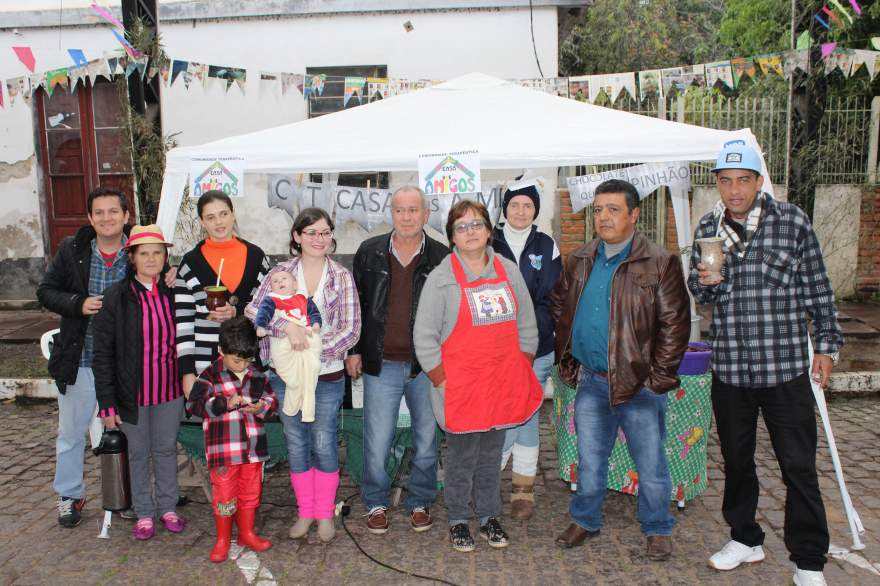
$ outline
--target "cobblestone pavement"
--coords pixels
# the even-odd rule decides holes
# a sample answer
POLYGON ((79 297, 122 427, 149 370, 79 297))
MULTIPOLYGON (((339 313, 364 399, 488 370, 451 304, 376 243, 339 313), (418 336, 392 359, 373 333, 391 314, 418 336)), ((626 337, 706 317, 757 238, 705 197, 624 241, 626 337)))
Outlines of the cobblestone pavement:
MULTIPOLYGON (((72 531, 58 528, 52 488, 56 410, 54 403, 23 405, 8 403, 0 406, 0 489, 4 497, 0 513, 0 584, 244 584, 251 583, 306 584, 391 584, 420 582, 376 565, 361 554, 341 529, 335 542, 322 547, 313 533, 306 543, 288 541, 286 534, 295 512, 285 469, 269 472, 258 523, 276 545, 267 552, 216 565, 206 560, 215 535, 210 511, 200 487, 185 487, 182 491, 194 501, 180 511, 190 520, 183 535, 174 536, 160 528, 151 542, 136 542, 130 533, 131 522, 114 517, 111 540, 96 540, 101 513, 98 460, 90 454, 86 462, 88 497, 83 523, 72 531)), ((403 509, 392 510, 392 529, 385 537, 367 534, 358 502, 346 524, 366 551, 388 564, 462 584, 763 584, 791 584, 792 568, 782 541, 784 490, 765 431, 760 437, 758 463, 762 486, 759 518, 767 533, 767 561, 721 574, 707 567, 706 559, 729 538, 720 513, 722 482, 720 456, 714 433, 710 435, 708 490, 676 515, 675 554, 667 564, 648 561, 636 520, 634 498, 610 492, 606 501, 606 525, 600 538, 582 548, 563 552, 552 543, 555 535, 567 525, 568 491, 555 472, 556 458, 547 402, 543 412, 541 470, 537 490, 538 516, 529 523, 504 521, 513 543, 505 550, 492 550, 479 538, 475 554, 454 553, 446 542, 445 513, 439 505, 435 510, 437 527, 420 535, 409 530, 403 509)), ((880 563, 880 402, 875 396, 834 400, 829 405, 841 456, 853 499, 866 528, 864 558, 880 563)), ((834 544, 849 547, 850 539, 830 458, 822 440, 819 469, 834 544)), ((825 569, 830 584, 880 584, 880 576, 848 563, 832 559, 825 569)), ((344 475, 339 494, 342 498, 356 492, 352 481, 344 475)), ((505 475, 505 502, 510 489, 508 471, 505 475)))

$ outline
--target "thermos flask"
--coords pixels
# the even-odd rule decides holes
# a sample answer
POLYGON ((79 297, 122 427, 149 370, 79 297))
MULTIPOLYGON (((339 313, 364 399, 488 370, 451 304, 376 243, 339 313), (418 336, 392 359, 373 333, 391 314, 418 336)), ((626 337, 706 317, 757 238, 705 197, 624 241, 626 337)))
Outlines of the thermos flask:
POLYGON ((127 441, 123 432, 118 429, 109 429, 104 431, 99 444, 93 451, 96 456, 100 456, 101 464, 102 494, 102 507, 108 511, 122 511, 131 507, 131 495, 129 469, 127 455, 127 441))

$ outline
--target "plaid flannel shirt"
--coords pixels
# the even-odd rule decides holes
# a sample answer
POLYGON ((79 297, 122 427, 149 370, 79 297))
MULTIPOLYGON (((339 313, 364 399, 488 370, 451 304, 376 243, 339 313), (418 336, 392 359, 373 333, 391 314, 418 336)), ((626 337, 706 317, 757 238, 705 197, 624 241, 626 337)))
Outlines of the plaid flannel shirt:
MULTIPOLYGON (((359 299, 351 273, 341 265, 328 258, 327 276, 324 289, 324 308, 319 307, 322 319, 322 325, 320 333, 321 343, 321 367, 345 358, 349 349, 357 343, 361 332, 361 309, 359 299)), ((297 274, 300 257, 295 256, 291 259, 280 263, 273 267, 262 281, 251 301, 245 309, 244 313, 251 321, 255 320, 261 303, 270 293, 271 276, 276 272, 281 271, 297 274)), ((270 337, 285 337, 284 329, 288 322, 281 317, 273 317, 266 328, 270 335, 262 338, 260 342, 261 356, 264 364, 268 364, 271 358, 270 337)))
MULTIPOLYGON (((812 319, 816 353, 833 354, 844 345, 833 293, 816 235, 806 214, 795 205, 777 201, 767 194, 762 194, 766 199, 764 216, 743 258, 727 253, 722 271, 723 281, 718 285, 707 286, 699 284, 697 268, 700 258, 699 246, 692 248, 688 285, 698 304, 715 302, 710 333, 713 348, 712 365, 714 373, 726 384, 748 388, 772 387, 794 379, 809 370, 807 315, 812 319)), ((716 236, 717 224, 711 212, 702 217, 696 229, 695 239, 716 236)))
POLYGON ((203 418, 203 428, 205 435, 205 451, 209 468, 265 461, 269 459, 268 444, 262 420, 277 408, 277 399, 270 386, 268 377, 250 364, 242 381, 223 366, 223 360, 221 356, 201 373, 194 384, 186 408, 193 414, 203 418), (227 399, 237 393, 247 402, 252 403, 262 400, 264 404, 263 408, 253 415, 237 410, 227 411, 227 399))
MULTIPOLYGON (((124 248, 120 248, 112 265, 108 268, 100 253, 95 239, 91 239, 91 250, 88 288, 89 296, 103 295, 104 291, 112 285, 121 280, 127 275, 128 262, 126 258, 127 252, 124 248)), ((90 316, 84 341, 82 354, 79 367, 90 368, 94 355, 94 343, 92 321, 90 316)), ((123 234, 122 239, 124 245, 128 238, 123 234)))

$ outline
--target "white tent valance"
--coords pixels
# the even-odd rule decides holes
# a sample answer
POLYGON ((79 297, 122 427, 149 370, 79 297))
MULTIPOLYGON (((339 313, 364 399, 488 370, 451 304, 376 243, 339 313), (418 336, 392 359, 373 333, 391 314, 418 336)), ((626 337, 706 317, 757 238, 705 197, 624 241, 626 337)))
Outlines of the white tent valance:
MULTIPOLYGON (((175 149, 168 153, 157 222, 166 234, 173 234, 192 158, 210 156, 244 156, 246 173, 295 172, 327 173, 381 171, 416 171, 419 154, 477 148, 483 169, 514 169, 580 165, 714 160, 725 141, 740 138, 760 150, 750 130, 724 131, 673 122, 592 105, 536 91, 477 72, 425 89, 337 113, 200 145, 175 149)), ((765 188, 772 190, 765 166, 765 188)))

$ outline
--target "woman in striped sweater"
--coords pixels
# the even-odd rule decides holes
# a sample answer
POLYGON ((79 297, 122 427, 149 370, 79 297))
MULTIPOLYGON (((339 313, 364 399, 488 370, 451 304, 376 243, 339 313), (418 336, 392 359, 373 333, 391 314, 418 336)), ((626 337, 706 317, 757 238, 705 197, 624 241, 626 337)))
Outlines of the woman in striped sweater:
POLYGON ((213 190, 204 193, 197 202, 198 217, 208 237, 183 256, 179 266, 174 290, 177 325, 177 350, 184 393, 188 397, 197 376, 218 357, 219 327, 222 322, 241 314, 269 269, 268 261, 263 251, 257 246, 234 235, 235 216, 231 199, 223 191, 213 190), (228 303, 212 311, 207 308, 205 287, 216 284, 221 261, 223 265, 220 281, 230 294, 228 303))
POLYGON ((140 540, 150 539, 154 534, 154 518, 157 514, 167 529, 175 534, 184 530, 185 522, 175 511, 178 498, 176 443, 179 424, 183 411, 183 400, 176 358, 174 313, 172 294, 162 278, 170 243, 166 242, 158 226, 134 226, 126 246, 129 253, 130 267, 128 276, 106 290, 101 311, 96 315, 93 327, 95 352, 92 367, 100 413, 106 428, 112 429, 120 425, 127 438, 133 507, 138 519, 133 535, 140 540), (153 463, 155 482, 150 482, 150 458, 153 463))

